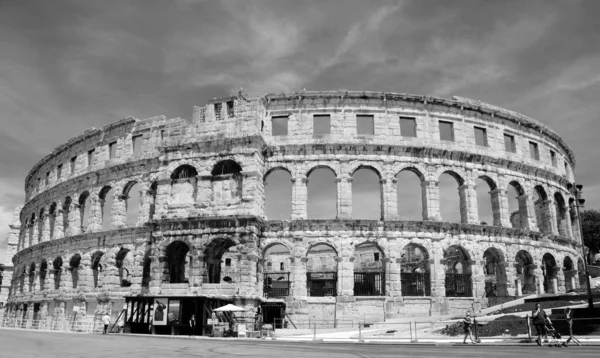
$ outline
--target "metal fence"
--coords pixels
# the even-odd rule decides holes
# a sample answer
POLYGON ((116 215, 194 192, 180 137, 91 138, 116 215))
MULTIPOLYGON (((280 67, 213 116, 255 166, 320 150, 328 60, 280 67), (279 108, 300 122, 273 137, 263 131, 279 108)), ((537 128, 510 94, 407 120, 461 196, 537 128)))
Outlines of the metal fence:
MULTIPOLYGON (((101 332, 103 329, 103 325, 99 322, 99 317, 93 316, 92 318, 78 319, 73 319, 72 317, 56 318, 50 316, 45 319, 35 320, 31 320, 20 318, 6 318, 0 322, 0 327, 36 330, 58 331, 75 332, 101 332)), ((120 329, 116 325, 112 328, 111 332, 116 333, 120 329)))
POLYGON ((401 273, 402 296, 431 296, 431 288, 430 273, 420 273, 416 272, 410 273, 406 273, 401 273))
POLYGON ((307 290, 309 296, 323 297, 328 296, 337 296, 337 272, 311 272, 307 274, 307 290))
POLYGON ((445 277, 446 297, 472 297, 472 291, 471 274, 460 274, 446 273, 445 277))
POLYGON ((354 296, 381 296, 385 295, 385 280, 383 272, 354 272, 354 296))
POLYGON ((289 278, 290 274, 289 272, 282 272, 278 273, 264 273, 263 290, 265 297, 284 297, 289 295, 290 291, 290 282, 289 278))

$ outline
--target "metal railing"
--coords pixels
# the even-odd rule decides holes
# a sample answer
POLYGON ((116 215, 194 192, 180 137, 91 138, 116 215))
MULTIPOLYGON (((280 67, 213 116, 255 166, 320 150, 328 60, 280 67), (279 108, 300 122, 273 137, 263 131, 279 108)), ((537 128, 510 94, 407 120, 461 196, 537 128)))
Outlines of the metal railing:
POLYGON ((307 286, 308 296, 320 297, 331 296, 337 296, 337 272, 311 272, 307 274, 307 286))
POLYGON ((288 272, 282 272, 278 273, 264 273, 263 289, 263 293, 265 297, 284 297, 290 295, 290 279, 289 281, 290 273, 288 272))
POLYGON ((446 273, 445 278, 446 297, 472 297, 472 291, 471 274, 460 274, 446 273))
POLYGON ((431 296, 431 288, 430 273, 420 273, 416 272, 410 273, 401 273, 402 296, 431 296))
MULTIPOLYGON (((103 328, 98 317, 97 316, 89 317, 82 319, 74 318, 70 316, 61 318, 55 318, 51 316, 44 319, 37 320, 20 318, 4 318, 0 323, 0 327, 9 328, 52 331, 75 332, 84 332, 89 333, 97 331, 100 332, 103 328)), ((110 332, 118 332, 118 328, 114 329, 110 332)))
POLYGON ((383 272, 354 272, 354 296, 381 296, 385 295, 385 277, 383 272))

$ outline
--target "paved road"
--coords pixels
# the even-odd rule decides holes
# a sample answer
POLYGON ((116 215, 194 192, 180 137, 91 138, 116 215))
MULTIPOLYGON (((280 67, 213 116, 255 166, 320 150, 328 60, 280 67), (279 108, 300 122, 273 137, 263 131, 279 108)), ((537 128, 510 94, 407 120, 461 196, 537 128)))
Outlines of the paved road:
POLYGON ((435 346, 354 344, 306 343, 294 343, 278 341, 244 340, 213 340, 209 339, 163 338, 136 336, 71 334, 63 333, 27 331, 0 329, 0 357, 13 358, 23 357, 64 358, 79 357, 86 358, 109 357, 130 358, 173 357, 287 357, 291 358, 302 357, 316 358, 361 357, 486 357, 518 358, 525 357, 599 357, 600 347, 579 347, 557 348, 530 346, 435 346))

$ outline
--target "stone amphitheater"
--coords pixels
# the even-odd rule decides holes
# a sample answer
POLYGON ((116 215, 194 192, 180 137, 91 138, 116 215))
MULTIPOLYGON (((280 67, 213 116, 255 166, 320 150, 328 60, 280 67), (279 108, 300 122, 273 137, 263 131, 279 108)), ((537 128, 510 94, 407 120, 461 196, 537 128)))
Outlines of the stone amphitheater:
POLYGON ((241 91, 235 96, 213 99, 203 107, 194 107, 193 119, 157 117, 142 120, 130 117, 99 129, 91 129, 61 145, 32 168, 25 181, 26 202, 16 210, 8 240, 8 252, 14 268, 4 319, 26 327, 50 321, 96 322, 107 312, 132 332, 175 334, 184 332, 191 314, 197 317, 197 334, 210 334, 214 308, 229 302, 245 308, 247 317, 261 316, 265 323, 341 322, 378 321, 406 316, 440 315, 473 311, 531 293, 559 293, 578 288, 582 264, 578 218, 566 186, 574 181, 575 155, 553 130, 523 115, 474 100, 379 92, 335 91, 308 91, 252 97, 241 91), (380 204, 369 208, 376 218, 356 217, 362 203, 353 198, 353 178, 359 172, 368 171, 379 189, 372 197, 380 204), (327 217, 311 215, 311 187, 324 177, 331 178, 334 214, 327 217), (460 219, 452 222, 441 217, 440 177, 449 175, 455 182, 460 219), (484 185, 494 222, 482 222, 479 217, 477 186, 484 185), (287 178, 288 198, 274 197, 267 182, 272 174, 287 178), (271 199, 287 202, 289 215, 281 220, 270 219, 265 213, 271 199), (405 175, 413 176, 419 203, 398 200, 398 190, 405 188, 405 175), (419 214, 409 221, 402 213, 408 206, 419 214))

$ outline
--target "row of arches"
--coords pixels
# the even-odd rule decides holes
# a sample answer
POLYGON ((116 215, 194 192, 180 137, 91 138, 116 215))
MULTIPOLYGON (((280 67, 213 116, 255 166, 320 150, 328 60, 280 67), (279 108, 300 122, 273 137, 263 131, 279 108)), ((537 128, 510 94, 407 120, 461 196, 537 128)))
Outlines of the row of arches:
POLYGON ((347 217, 356 219, 389 220, 385 213, 395 213, 394 219, 405 220, 437 220, 538 230, 545 234, 555 234, 571 238, 577 236, 575 211, 571 210, 563 194, 559 190, 550 196, 542 185, 535 185, 529 194, 517 180, 509 181, 506 187, 500 188, 492 178, 486 175, 479 175, 471 185, 459 174, 450 170, 442 172, 435 182, 427 179, 418 168, 408 167, 396 174, 389 186, 378 169, 370 166, 358 166, 348 178, 339 177, 331 167, 320 165, 308 170, 305 181, 294 178, 288 168, 276 167, 265 174, 266 217, 271 220, 287 220, 303 213, 293 213, 295 207, 306 206, 306 219, 330 219, 347 217), (296 185, 305 185, 306 196, 298 196, 296 185), (297 199, 305 199, 306 203, 299 203, 297 199))

